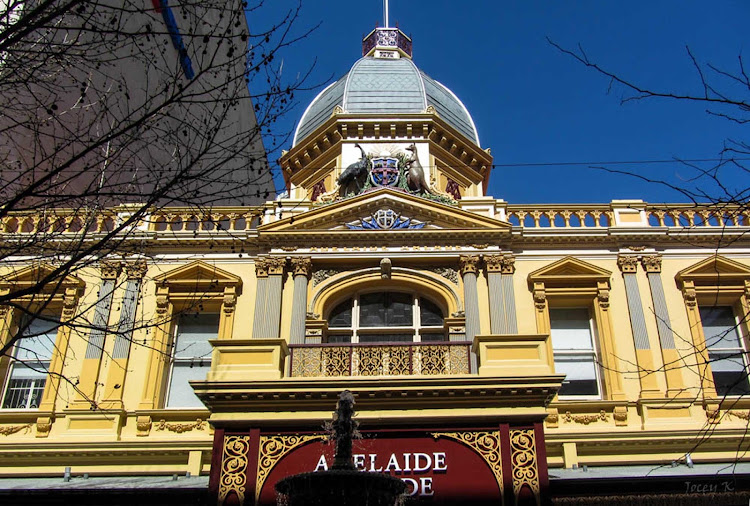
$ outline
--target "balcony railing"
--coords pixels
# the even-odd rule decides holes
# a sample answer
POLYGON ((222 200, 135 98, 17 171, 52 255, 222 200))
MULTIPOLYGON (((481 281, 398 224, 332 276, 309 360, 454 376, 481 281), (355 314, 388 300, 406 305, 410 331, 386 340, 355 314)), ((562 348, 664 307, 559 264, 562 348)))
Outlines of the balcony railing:
POLYGON ((294 377, 382 376, 411 375, 457 375, 470 373, 470 342, 462 342, 390 344, 322 344, 290 345, 290 374, 294 377))

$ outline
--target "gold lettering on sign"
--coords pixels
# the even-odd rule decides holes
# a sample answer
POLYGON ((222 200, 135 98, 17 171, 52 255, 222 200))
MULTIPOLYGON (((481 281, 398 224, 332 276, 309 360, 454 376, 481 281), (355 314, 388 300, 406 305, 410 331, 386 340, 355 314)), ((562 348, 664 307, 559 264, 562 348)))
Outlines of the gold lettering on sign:
POLYGON ((484 459, 493 473, 497 482, 502 497, 503 493, 502 466, 500 435, 498 430, 491 432, 445 432, 431 433, 435 439, 442 437, 453 439, 471 448, 484 459))
POLYGON ((250 436, 246 435, 238 435, 234 436, 225 436, 220 475, 219 483, 218 502, 219 506, 223 504, 229 493, 234 492, 238 495, 239 504, 244 504, 244 497, 246 485, 246 474, 248 462, 248 455, 250 444, 250 436))
POLYGON ((260 494, 264 483, 273 468, 278 462, 283 457, 295 448, 314 440, 325 439, 324 435, 290 435, 288 436, 276 435, 270 436, 261 436, 260 441, 258 467, 255 493, 256 497, 256 504, 260 494))
POLYGON ((537 504, 540 504, 540 486, 536 458, 535 438, 533 429, 512 429, 510 432, 511 454, 513 489, 515 497, 518 497, 520 492, 524 485, 528 486, 535 495, 537 504))

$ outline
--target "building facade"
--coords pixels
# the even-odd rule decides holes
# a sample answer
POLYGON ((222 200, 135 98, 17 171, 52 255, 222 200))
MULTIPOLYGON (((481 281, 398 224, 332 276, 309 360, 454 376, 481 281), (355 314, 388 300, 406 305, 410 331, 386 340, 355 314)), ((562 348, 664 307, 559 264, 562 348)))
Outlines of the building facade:
MULTIPOLYGON (((327 469, 333 452, 323 427, 343 389, 353 392, 362 439, 355 442, 355 463, 359 469, 393 473, 407 482, 410 503, 591 504, 599 503, 736 504, 748 500, 747 437, 749 414, 747 363, 750 263, 747 239, 749 217, 743 208, 686 205, 656 206, 636 200, 597 205, 515 205, 485 194, 494 159, 483 149, 469 112, 450 90, 417 68, 411 59, 411 40, 396 28, 375 29, 363 42, 363 55, 346 76, 321 92, 303 114, 292 147, 281 158, 288 194, 262 206, 214 208, 204 213, 175 208, 155 209, 131 236, 145 244, 144 254, 108 258, 49 287, 48 301, 25 347, 16 347, 0 364, 4 382, 0 415, 0 475, 7 477, 70 477, 54 487, 56 495, 85 490, 131 489, 155 477, 177 475, 173 483, 147 485, 141 500, 157 489, 213 504, 275 504, 274 482, 292 473, 327 469), (88 332, 65 322, 80 316, 105 323, 88 332)), ((39 278, 49 267, 19 257, 0 289, 9 290, 39 278)), ((12 304, 2 311, 4 337, 20 322, 12 304)), ((5 241, 14 238, 5 223, 5 241)))

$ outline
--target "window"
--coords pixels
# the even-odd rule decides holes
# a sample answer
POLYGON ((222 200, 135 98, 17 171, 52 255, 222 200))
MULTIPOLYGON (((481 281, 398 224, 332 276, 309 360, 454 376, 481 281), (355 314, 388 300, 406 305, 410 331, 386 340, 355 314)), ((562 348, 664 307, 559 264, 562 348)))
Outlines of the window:
POLYGON ((396 292, 372 292, 359 294, 339 304, 330 312, 328 320, 328 343, 349 343, 412 342, 441 341, 446 340, 443 324, 443 312, 434 302, 415 294, 396 292))
POLYGON ((731 396, 750 394, 750 386, 747 373, 746 353, 737 320, 731 306, 715 306, 709 307, 701 306, 699 310, 710 364, 715 388, 718 396, 731 396))
POLYGON ((589 310, 585 308, 550 308, 549 312, 550 324, 550 332, 553 348, 555 369, 556 373, 567 375, 559 392, 559 396, 577 396, 600 397, 600 387, 599 370, 597 362, 597 355, 594 345, 592 321, 589 314, 589 310))
POLYGON ((14 348, 9 368, 8 378, 3 397, 2 408, 9 409, 38 409, 46 383, 51 359, 55 346, 59 324, 56 316, 50 315, 41 315, 30 321, 24 333, 24 337, 17 342, 14 348))
POLYGON ((203 404, 194 393, 188 381, 193 380, 203 380, 210 369, 212 347, 208 341, 217 338, 218 334, 220 314, 216 313, 183 314, 177 323, 172 351, 171 369, 166 406, 170 408, 181 408, 196 407, 203 408, 203 404))

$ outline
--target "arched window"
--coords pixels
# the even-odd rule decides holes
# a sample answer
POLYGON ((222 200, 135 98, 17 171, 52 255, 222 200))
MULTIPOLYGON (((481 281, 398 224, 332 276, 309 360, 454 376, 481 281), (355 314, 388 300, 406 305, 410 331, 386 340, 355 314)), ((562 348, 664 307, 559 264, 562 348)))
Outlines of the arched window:
POLYGON ((335 306, 328 315, 328 343, 432 342, 447 340, 443 321, 444 313, 440 307, 430 300, 415 293, 395 292, 361 292, 335 306))

